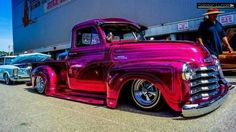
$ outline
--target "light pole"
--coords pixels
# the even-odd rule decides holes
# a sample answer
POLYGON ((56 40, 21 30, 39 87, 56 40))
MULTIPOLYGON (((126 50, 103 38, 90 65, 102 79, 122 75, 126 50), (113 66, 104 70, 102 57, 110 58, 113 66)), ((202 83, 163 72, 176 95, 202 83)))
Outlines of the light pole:
POLYGON ((8 45, 8 55, 10 55, 11 51, 11 45, 8 45))

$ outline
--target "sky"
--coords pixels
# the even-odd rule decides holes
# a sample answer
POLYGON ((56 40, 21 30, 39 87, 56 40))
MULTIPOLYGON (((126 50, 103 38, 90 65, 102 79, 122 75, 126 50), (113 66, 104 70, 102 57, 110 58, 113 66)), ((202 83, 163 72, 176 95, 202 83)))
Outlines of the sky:
POLYGON ((13 44, 12 29, 12 18, 11 1, 13 0, 0 0, 0 51, 4 51, 9 52, 9 44, 10 46, 10 47, 11 52, 13 48, 13 44))

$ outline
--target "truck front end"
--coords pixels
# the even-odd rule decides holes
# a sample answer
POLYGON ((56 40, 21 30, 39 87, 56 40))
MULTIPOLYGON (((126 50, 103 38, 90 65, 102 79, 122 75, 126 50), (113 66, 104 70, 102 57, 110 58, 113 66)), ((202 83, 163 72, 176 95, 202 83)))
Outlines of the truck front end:
POLYGON ((223 75, 219 60, 215 57, 214 56, 210 56, 204 59, 203 60, 203 64, 200 65, 202 66, 196 67, 188 63, 185 63, 182 68, 182 79, 184 80, 184 84, 182 85, 188 89, 189 89, 187 94, 186 92, 186 99, 182 107, 182 115, 185 117, 193 117, 203 115, 208 113, 216 109, 223 104, 223 103, 228 95, 228 87, 223 75))
MULTIPOLYGON (((162 95, 166 103, 174 110, 182 113, 184 117, 192 117, 206 114, 218 108, 225 100, 228 94, 228 87, 222 72, 219 61, 216 57, 212 56, 204 46, 193 42, 181 41, 147 41, 143 36, 142 26, 123 19, 112 19, 96 20, 97 24, 101 31, 102 37, 110 49, 111 57, 111 61, 114 65, 111 71, 113 71, 112 75, 121 76, 123 77, 120 79, 112 79, 115 85, 117 80, 128 80, 130 79, 123 79, 127 76, 119 71, 125 71, 125 73, 133 74, 134 71, 136 73, 132 79, 141 79, 152 80, 155 87, 162 95)), ((118 98, 119 89, 122 89, 122 85, 118 88, 111 86, 111 90, 107 92, 113 91, 115 94, 110 94, 115 96, 111 96, 114 100, 118 98)), ((147 98, 146 101, 150 100, 146 91, 143 87, 140 93, 140 98, 136 99, 147 98)), ((144 103, 136 103, 136 105, 147 110, 155 107, 154 105, 149 107, 144 103)), ((113 100, 113 106, 108 106, 113 108, 118 104, 113 100)))

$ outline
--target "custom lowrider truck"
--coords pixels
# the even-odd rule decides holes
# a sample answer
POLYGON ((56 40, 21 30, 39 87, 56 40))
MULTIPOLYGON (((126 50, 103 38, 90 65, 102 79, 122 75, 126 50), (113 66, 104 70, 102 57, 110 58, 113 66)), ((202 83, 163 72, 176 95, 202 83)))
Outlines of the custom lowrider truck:
POLYGON ((135 105, 143 110, 159 109, 165 101, 175 111, 181 112, 184 117, 190 117, 202 115, 211 112, 220 106, 224 101, 228 94, 228 88, 224 81, 224 77, 220 74, 221 70, 219 61, 213 56, 202 46, 193 42, 177 41, 148 41, 144 40, 143 33, 144 26, 135 23, 121 18, 108 18, 106 19, 96 19, 87 21, 76 25, 72 31, 72 40, 71 47, 65 60, 44 62, 42 63, 34 63, 32 73, 32 85, 38 92, 51 96, 94 104, 103 104, 110 108, 116 108, 118 103, 118 99, 123 98, 123 90, 130 97, 135 105))

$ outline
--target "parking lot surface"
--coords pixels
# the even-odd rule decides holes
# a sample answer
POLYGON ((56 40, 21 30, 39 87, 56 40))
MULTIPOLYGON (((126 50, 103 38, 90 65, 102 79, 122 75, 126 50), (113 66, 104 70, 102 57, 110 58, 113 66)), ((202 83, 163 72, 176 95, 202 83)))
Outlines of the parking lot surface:
MULTIPOLYGON (((236 131, 236 88, 232 89, 228 98, 222 106, 213 112, 204 116, 195 118, 183 118, 178 114, 167 108, 159 112, 145 112, 137 109, 131 105, 124 103, 120 103, 117 109, 110 109, 104 106, 100 106, 65 100, 37 94, 34 89, 23 84, 18 84, 9 86, 2 83, 0 83, 0 131, 3 132, 14 131, 27 132, 48 131, 52 132, 61 131, 72 131, 85 132, 89 131, 116 132, 116 131, 129 132, 139 131, 141 132, 164 131, 236 131)), ((226 79, 231 83, 236 84, 236 73, 226 75, 226 79)))

